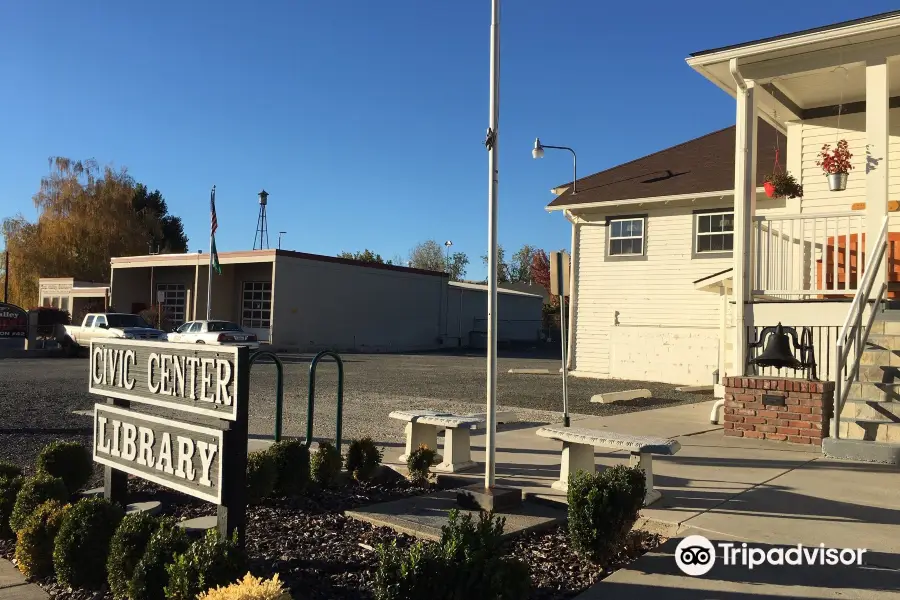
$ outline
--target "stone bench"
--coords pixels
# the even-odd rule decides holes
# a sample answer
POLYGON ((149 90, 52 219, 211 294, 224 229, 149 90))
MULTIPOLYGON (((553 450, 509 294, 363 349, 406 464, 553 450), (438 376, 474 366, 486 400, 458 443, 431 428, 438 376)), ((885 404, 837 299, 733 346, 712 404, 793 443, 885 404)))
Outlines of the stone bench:
POLYGON ((405 452, 399 458, 401 462, 405 463, 409 455, 423 444, 432 449, 437 449, 437 434, 440 429, 445 430, 444 453, 443 457, 437 456, 441 462, 435 467, 436 471, 451 473, 475 467, 476 463, 471 459, 470 432, 472 426, 484 423, 484 417, 455 415, 451 413, 426 410, 402 410, 391 412, 388 417, 406 422, 406 439, 405 452))
POLYGON ((595 473, 594 448, 601 448, 611 450, 627 450, 631 452, 630 466, 638 466, 646 475, 646 491, 644 506, 650 505, 661 497, 661 493, 653 487, 652 455, 675 455, 680 449, 680 443, 673 439, 622 434, 607 431, 557 426, 545 426, 537 430, 536 435, 563 442, 560 477, 551 487, 567 493, 569 478, 579 470, 595 473))

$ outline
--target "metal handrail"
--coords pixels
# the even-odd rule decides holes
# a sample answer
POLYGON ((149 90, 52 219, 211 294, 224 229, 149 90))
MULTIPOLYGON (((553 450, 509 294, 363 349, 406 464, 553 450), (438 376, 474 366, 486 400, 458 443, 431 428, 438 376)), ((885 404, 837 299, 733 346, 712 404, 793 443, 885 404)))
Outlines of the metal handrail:
POLYGON ((281 441, 282 431, 283 400, 283 364, 280 358, 274 353, 270 351, 258 351, 251 354, 249 361, 250 369, 260 357, 265 356, 271 358, 276 366, 276 399, 275 414, 274 441, 277 442, 281 441))
POLYGON ((326 350, 318 353, 311 361, 309 369, 308 404, 306 446, 310 447, 313 437, 313 425, 315 394, 315 377, 317 365, 322 358, 329 356, 335 360, 338 368, 337 407, 335 446, 339 451, 341 447, 342 421, 343 389, 343 363, 340 355, 333 351, 326 350))
POLYGON ((877 313, 877 308, 883 300, 887 287, 887 281, 882 282, 875 297, 875 305, 867 321, 864 333, 862 329, 862 318, 873 288, 876 274, 885 256, 887 249, 888 216, 884 216, 881 231, 868 257, 862 279, 839 334, 836 345, 836 374, 833 422, 833 435, 836 440, 840 438, 840 415, 853 382, 858 376, 863 347, 867 341, 877 313), (852 343, 856 353, 845 378, 844 374, 852 343))

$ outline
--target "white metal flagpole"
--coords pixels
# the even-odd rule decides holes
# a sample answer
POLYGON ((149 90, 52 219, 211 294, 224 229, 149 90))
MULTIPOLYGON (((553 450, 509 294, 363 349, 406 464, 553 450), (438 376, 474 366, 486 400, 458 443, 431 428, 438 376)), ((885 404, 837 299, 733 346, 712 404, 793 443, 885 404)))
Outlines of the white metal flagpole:
POLYGON ((488 421, 486 433, 485 488, 494 488, 495 476, 496 393, 497 377, 497 294, 498 281, 497 266, 498 258, 497 235, 498 203, 498 142, 499 102, 500 0, 492 0, 490 91, 490 125, 485 143, 489 153, 489 247, 488 274, 489 290, 487 316, 487 412, 488 421))
POLYGON ((207 321, 211 320, 211 294, 213 263, 213 252, 214 234, 215 230, 213 222, 215 218, 215 184, 211 190, 211 213, 209 254, 208 275, 207 303, 206 312, 206 319, 207 321))

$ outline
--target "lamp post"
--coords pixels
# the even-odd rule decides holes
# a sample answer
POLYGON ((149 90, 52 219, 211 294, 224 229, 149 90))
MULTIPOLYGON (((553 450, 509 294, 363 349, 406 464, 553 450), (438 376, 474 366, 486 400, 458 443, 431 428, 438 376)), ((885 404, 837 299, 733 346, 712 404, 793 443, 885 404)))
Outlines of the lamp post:
POLYGON ((281 247, 282 235, 288 233, 285 231, 279 231, 278 234, 278 248, 280 251, 281 247))
POLYGON ((454 243, 450 240, 446 240, 444 244, 446 248, 446 256, 445 263, 447 271, 449 272, 449 265, 450 265, 449 261, 450 249, 453 244, 454 243))
POLYGON ((573 195, 577 194, 577 188, 576 184, 577 178, 577 157, 575 151, 570 147, 546 145, 542 145, 539 138, 536 138, 532 154, 534 159, 538 159, 543 158, 545 149, 557 149, 569 151, 573 156, 573 189, 572 193, 573 195))

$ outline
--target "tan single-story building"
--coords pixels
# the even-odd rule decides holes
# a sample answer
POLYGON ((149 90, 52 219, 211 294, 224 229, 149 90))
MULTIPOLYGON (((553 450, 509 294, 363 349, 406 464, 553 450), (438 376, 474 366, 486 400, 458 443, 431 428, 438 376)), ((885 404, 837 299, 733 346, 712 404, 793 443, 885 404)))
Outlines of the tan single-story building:
POLYGON ((59 308, 69 312, 74 320, 86 312, 101 311, 105 310, 108 304, 109 292, 110 288, 108 283, 100 283, 80 281, 73 278, 39 278, 39 290, 40 306, 59 308))
MULTIPOLYGON (((446 347, 470 346, 473 333, 483 329, 487 303, 486 288, 451 283, 446 273, 283 250, 270 249, 218 253, 222 272, 212 274, 211 318, 231 320, 276 348, 297 351, 333 350, 380 352, 425 350, 446 347)), ((118 257, 112 259, 110 304, 116 311, 137 313, 157 303, 163 306, 174 324, 206 317, 209 254, 198 253, 118 257)), ((505 333, 509 341, 538 341, 542 302, 539 296, 512 292, 500 294, 501 339, 505 333), (505 317, 517 325, 501 325, 505 317)))

